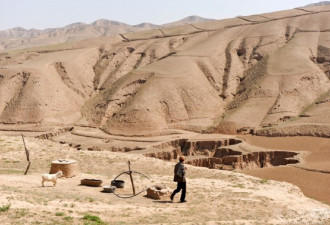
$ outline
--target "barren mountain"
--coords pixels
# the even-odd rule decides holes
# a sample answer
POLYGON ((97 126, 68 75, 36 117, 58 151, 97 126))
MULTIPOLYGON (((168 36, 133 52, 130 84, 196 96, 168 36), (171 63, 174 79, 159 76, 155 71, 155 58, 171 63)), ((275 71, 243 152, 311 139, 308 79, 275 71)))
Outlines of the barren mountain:
POLYGON ((330 25, 328 21, 330 14, 330 6, 318 6, 235 18, 124 34, 67 43, 59 45, 35 48, 28 51, 18 51, 0 54, 0 121, 4 126, 19 127, 40 127, 78 124, 76 125, 98 127, 109 133, 124 135, 142 135, 161 134, 177 128, 196 131, 230 133, 243 132, 252 132, 262 135, 301 135, 330 136, 330 43, 329 39, 330 25))
MULTIPOLYGON (((134 25, 130 25, 123 23, 104 19, 100 19, 90 24, 81 23, 81 22, 70 24, 64 27, 58 28, 51 28, 43 30, 33 29, 27 30, 23 28, 19 27, 14 28, 2 31, 0 31, 0 50, 19 49, 59 43, 69 42, 77 40, 81 40, 89 38, 93 38, 131 32, 141 31, 155 29, 163 26, 149 23, 145 23, 134 25)), ((163 25, 167 27, 187 24, 199 22, 210 21, 210 19, 206 19, 198 16, 191 16, 181 20, 163 25)))
POLYGON ((161 26, 165 27, 176 26, 188 24, 199 23, 203 22, 212 21, 212 19, 207 19, 202 17, 196 16, 190 16, 188 17, 187 17, 175 22, 164 24, 161 26))

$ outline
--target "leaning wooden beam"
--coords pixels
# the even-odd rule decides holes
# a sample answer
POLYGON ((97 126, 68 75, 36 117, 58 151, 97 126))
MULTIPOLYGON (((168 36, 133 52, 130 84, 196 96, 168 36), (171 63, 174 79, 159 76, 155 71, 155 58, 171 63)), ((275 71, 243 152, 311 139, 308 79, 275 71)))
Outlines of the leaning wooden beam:
POLYGON ((25 171, 24 175, 26 175, 30 167, 31 163, 29 156, 29 152, 26 146, 25 141, 22 133, 21 135, 23 142, 25 150, 26 158, 27 156, 28 165, 25 171))
POLYGON ((129 173, 132 186, 133 191, 133 195, 137 194, 136 193, 134 183, 131 169, 130 165, 130 161, 128 161, 129 173))

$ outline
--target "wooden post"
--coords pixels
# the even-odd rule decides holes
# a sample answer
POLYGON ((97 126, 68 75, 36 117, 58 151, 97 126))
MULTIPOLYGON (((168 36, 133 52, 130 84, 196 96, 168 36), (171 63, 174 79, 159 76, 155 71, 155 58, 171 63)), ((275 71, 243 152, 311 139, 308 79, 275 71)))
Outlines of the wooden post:
POLYGON ((29 156, 29 152, 26 146, 24 138, 22 132, 21 135, 23 142, 25 150, 26 158, 27 156, 28 165, 24 174, 25 175, 26 175, 30 167, 31 163, 29 156))
POLYGON ((128 161, 129 173, 131 181, 133 191, 133 195, 135 195, 136 194, 135 189, 134 182, 133 181, 132 172, 130 166, 130 161, 128 161))

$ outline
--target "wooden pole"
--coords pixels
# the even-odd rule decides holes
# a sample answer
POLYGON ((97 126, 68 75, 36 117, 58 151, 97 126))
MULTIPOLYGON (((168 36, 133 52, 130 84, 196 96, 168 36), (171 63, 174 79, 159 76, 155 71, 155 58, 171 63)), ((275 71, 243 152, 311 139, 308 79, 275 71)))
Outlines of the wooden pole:
POLYGON ((135 189, 134 182, 133 181, 132 172, 130 166, 130 161, 128 161, 129 173, 131 181, 133 191, 133 195, 135 195, 136 194, 135 189))
POLYGON ((28 165, 25 171, 24 175, 26 175, 30 167, 31 163, 29 156, 29 152, 26 146, 24 138, 22 132, 21 135, 23 142, 25 150, 26 158, 27 156, 28 165))

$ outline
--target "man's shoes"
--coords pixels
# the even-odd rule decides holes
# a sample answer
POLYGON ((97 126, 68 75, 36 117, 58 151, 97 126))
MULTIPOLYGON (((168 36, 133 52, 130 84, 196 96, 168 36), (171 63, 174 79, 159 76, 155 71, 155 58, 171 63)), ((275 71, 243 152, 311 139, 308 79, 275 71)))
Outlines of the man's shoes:
POLYGON ((188 202, 185 200, 179 202, 183 203, 188 202))
POLYGON ((170 197, 171 201, 173 201, 174 196, 172 194, 170 197))

